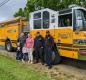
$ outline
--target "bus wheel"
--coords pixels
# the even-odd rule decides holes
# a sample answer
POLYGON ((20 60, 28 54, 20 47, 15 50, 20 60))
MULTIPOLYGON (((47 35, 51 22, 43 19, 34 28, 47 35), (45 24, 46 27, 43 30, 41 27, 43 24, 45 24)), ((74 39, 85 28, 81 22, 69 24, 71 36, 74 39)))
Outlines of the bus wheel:
POLYGON ((59 51, 53 51, 52 56, 52 64, 57 64, 61 63, 61 57, 58 52, 59 51))
POLYGON ((12 52, 12 46, 10 41, 7 41, 5 45, 6 50, 10 52, 11 50, 12 52))

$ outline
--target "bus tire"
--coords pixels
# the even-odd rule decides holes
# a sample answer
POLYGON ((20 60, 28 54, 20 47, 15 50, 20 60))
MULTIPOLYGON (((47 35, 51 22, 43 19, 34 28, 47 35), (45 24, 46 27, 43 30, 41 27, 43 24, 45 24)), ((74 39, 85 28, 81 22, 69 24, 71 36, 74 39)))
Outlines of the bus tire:
POLYGON ((11 52, 13 49, 10 41, 7 41, 5 44, 5 49, 9 52, 11 52))

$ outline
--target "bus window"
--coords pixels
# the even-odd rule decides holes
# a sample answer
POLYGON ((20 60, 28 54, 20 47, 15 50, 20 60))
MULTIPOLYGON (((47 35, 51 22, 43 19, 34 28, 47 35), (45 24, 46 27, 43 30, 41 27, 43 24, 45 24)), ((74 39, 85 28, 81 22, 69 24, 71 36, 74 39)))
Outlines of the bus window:
POLYGON ((59 27, 67 27, 72 26, 72 14, 67 14, 65 15, 60 15, 59 18, 59 27))
POLYGON ((41 19, 37 19, 39 20, 34 20, 34 29, 41 29, 41 19))
POLYGON ((81 30, 86 30, 86 11, 85 11, 81 9, 77 9, 79 10, 75 10, 75 17, 76 17, 75 21, 74 30, 78 29, 77 28, 81 30))
POLYGON ((34 14, 34 19, 42 18, 41 17, 41 12, 37 13, 34 14))
POLYGON ((50 15, 48 11, 44 11, 43 14, 43 27, 44 29, 48 29, 49 27, 50 19, 50 15))
POLYGON ((41 29, 42 28, 41 23, 42 19, 41 21, 41 12, 37 13, 35 13, 33 17, 33 21, 34 29, 41 29))

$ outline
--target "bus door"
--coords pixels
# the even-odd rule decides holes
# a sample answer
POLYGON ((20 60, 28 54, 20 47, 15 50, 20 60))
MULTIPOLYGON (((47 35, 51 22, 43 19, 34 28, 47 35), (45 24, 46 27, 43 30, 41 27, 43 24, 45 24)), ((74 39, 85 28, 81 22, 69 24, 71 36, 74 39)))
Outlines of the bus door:
POLYGON ((74 12, 74 26, 73 24, 74 28, 73 26, 74 36, 73 37, 76 41, 74 43, 78 43, 77 42, 76 38, 77 39, 79 40, 80 39, 86 39, 86 36, 85 38, 84 34, 86 31, 86 11, 82 9, 75 9, 74 12))
POLYGON ((86 60, 86 55, 83 56, 78 53, 80 49, 81 50, 86 50, 86 10, 81 8, 77 9, 74 9, 74 18, 73 22, 74 20, 73 31, 73 42, 74 46, 77 50, 77 53, 78 59, 82 60, 86 60))
POLYGON ((73 35, 72 37, 73 33, 73 29, 72 22, 72 16, 73 18, 72 14, 72 10, 70 9, 71 10, 67 10, 61 11, 59 12, 58 23, 58 40, 59 44, 60 48, 59 46, 60 54, 63 56, 73 58, 74 56, 73 52, 71 51, 73 51, 72 47, 73 41, 73 35))

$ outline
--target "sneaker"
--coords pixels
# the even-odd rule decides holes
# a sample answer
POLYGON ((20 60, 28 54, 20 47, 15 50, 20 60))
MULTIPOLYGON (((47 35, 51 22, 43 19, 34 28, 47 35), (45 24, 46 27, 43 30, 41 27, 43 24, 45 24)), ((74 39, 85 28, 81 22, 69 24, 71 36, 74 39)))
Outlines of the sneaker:
POLYGON ((23 63, 26 63, 24 62, 26 61, 22 60, 23 63))
POLYGON ((27 62, 30 63, 30 61, 27 62))
POLYGON ((48 69, 51 69, 52 67, 53 66, 49 66, 48 69))
POLYGON ((30 63, 32 64, 34 62, 31 61, 30 63))
POLYGON ((48 66, 48 64, 45 64, 45 66, 48 66))
POLYGON ((44 65, 44 63, 40 63, 43 65, 44 65))

